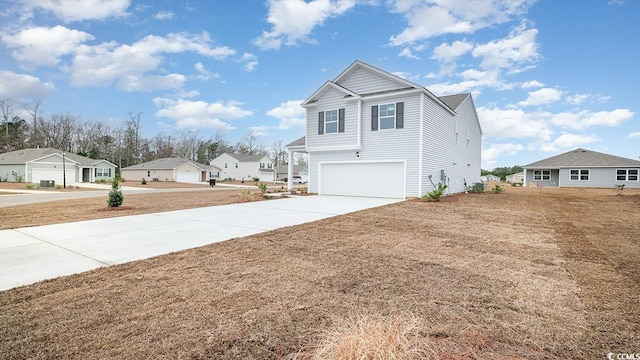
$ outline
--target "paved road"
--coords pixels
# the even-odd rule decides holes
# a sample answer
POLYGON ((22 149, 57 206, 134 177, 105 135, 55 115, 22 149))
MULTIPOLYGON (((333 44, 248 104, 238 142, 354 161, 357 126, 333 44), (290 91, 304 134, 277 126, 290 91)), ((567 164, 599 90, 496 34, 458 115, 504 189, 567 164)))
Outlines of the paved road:
POLYGON ((257 202, 244 203, 150 214, 128 216, 7 230, 0 231, 0 291, 43 280, 150 257, 259 233, 280 228, 318 220, 369 208, 385 205, 401 201, 396 199, 326 196, 304 196, 257 202))

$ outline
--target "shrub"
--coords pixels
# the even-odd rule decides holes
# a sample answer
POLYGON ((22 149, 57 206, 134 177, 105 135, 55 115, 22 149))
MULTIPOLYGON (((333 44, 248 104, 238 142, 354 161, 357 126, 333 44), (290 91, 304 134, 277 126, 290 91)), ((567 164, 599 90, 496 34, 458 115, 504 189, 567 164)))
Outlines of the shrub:
POLYGON ((112 182, 112 186, 108 196, 108 200, 107 202, 109 207, 117 207, 123 204, 123 196, 122 191, 120 185, 119 187, 118 177, 115 177, 112 182))
POLYGON ((248 190, 241 190, 241 198, 246 201, 251 201, 255 200, 255 194, 252 192, 248 190))
POLYGON ((497 194, 501 193, 505 191, 504 187, 503 189, 499 184, 496 184, 492 189, 491 191, 495 194, 497 194))
POLYGON ((258 184, 257 185, 260 190, 262 194, 266 193, 267 189, 267 184, 263 182, 262 182, 258 184))
POLYGON ((145 178, 142 178, 141 184, 144 185, 148 184, 147 183, 145 178))
POLYGON ((28 183, 26 186, 27 189, 33 190, 38 188, 39 186, 38 184, 34 183, 28 183))
POLYGON ((623 189, 624 191, 625 184, 618 184, 613 187, 616 189, 617 193, 617 195, 623 195, 623 189))
POLYGON ((446 184, 438 183, 437 188, 427 193, 420 198, 431 201, 439 201, 440 199, 444 194, 445 189, 448 187, 446 184))
POLYGON ((257 183, 261 180, 260 179, 259 177, 252 177, 253 182, 257 183))

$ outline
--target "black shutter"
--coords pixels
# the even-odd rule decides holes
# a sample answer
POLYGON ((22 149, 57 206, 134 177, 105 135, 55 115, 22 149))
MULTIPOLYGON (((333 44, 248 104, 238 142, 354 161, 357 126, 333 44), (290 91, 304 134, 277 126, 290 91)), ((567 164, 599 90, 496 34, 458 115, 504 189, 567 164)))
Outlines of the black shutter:
POLYGON ((97 177, 97 168, 94 168, 94 176, 97 177))
POLYGON ((396 128, 401 130, 404 126, 404 102, 399 102, 397 103, 396 104, 396 128))
POLYGON ((378 106, 372 106, 371 111, 371 130, 373 131, 377 131, 378 129, 378 106))
POLYGON ((318 135, 323 135, 324 133, 324 111, 323 113, 322 111, 318 113, 318 135))
POLYGON ((339 133, 343 133, 345 130, 345 108, 341 108, 338 110, 339 114, 338 127, 338 131, 339 133))

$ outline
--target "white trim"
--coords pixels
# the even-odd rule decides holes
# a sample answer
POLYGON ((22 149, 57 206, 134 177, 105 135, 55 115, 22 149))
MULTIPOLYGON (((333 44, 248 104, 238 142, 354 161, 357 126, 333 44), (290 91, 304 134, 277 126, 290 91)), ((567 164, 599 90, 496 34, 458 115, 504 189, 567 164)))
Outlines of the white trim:
MULTIPOLYGON (((362 100, 358 98, 357 115, 357 147, 360 149, 362 146, 362 138, 361 140, 362 134, 362 100)), ((345 117, 346 119, 346 114, 345 117)))
POLYGON ((307 147, 306 150, 307 152, 324 151, 338 151, 353 150, 360 151, 361 149, 359 145, 355 144, 356 145, 348 144, 347 145, 335 146, 331 146, 311 147, 307 147))
POLYGON ((418 159, 418 197, 423 196, 423 167, 424 153, 423 149, 424 143, 424 96, 420 96, 419 126, 419 145, 418 152, 419 150, 418 159))

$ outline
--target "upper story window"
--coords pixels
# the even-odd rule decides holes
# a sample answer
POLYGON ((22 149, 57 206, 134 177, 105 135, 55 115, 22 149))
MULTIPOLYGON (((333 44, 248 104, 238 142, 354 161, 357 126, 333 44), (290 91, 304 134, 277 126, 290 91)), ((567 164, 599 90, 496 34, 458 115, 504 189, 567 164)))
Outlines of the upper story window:
POLYGON ((396 103, 391 103, 372 106, 371 111, 371 130, 373 131, 389 129, 399 129, 404 127, 404 102, 398 102, 396 103))
POLYGON ((334 110, 325 111, 325 133, 337 133, 338 131, 338 109, 334 110))
POLYGON ((226 162, 224 165, 224 168, 228 168, 228 164, 226 162))
POLYGON ((235 163, 235 168, 238 168, 238 163, 235 163))
POLYGON ((537 181, 549 181, 551 177, 551 171, 549 170, 535 170, 533 176, 534 174, 533 179, 537 181))
POLYGON ((322 111, 318 113, 318 135, 328 134, 335 133, 343 133, 345 130, 345 108, 338 109, 322 111))
POLYGON ((570 172, 570 180, 573 181, 589 181, 590 177, 590 170, 588 169, 571 169, 570 172))
POLYGON ((638 181, 639 179, 639 169, 617 169, 616 172, 616 180, 621 181, 638 181))
POLYGON ((265 168, 265 164, 264 163, 260 163, 259 167, 261 168, 259 169, 264 169, 265 168))

